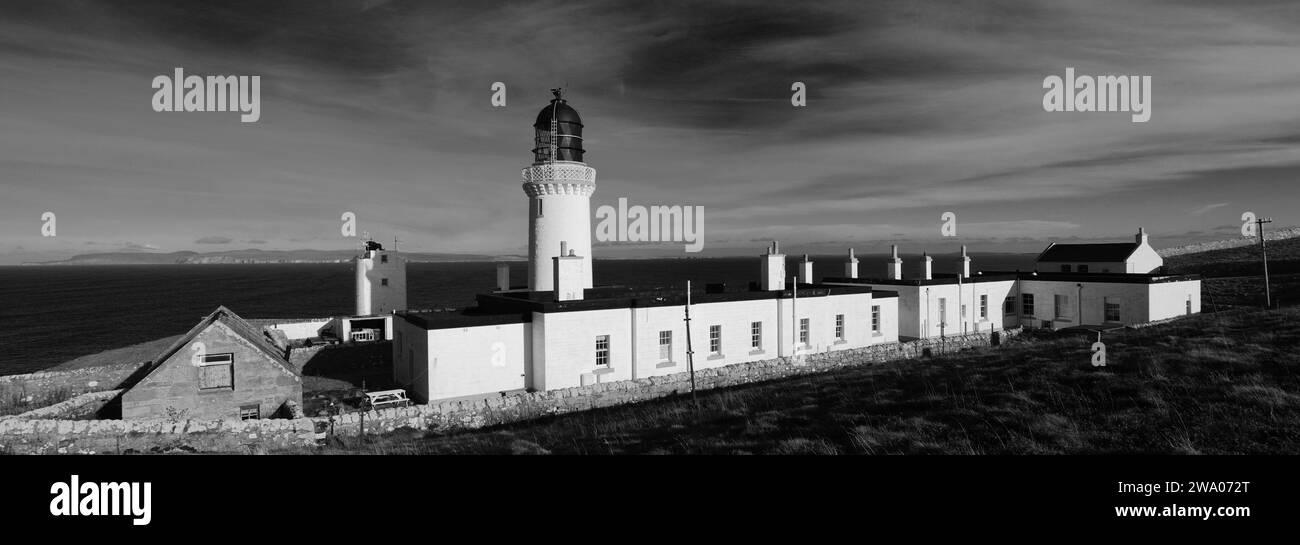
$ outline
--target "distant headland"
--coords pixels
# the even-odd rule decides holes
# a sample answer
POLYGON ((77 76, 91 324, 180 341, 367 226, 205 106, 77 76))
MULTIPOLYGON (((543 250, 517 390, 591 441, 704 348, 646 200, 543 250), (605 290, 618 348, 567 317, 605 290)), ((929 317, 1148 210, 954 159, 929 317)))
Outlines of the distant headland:
MULTIPOLYGON (((299 263, 348 263, 355 259, 356 249, 324 250, 270 250, 246 249, 202 253, 191 251, 181 251, 166 253, 144 252, 116 252, 83 254, 62 260, 22 263, 26 266, 81 265, 149 265, 172 264, 276 264, 299 263)), ((505 260, 522 259, 523 256, 476 254, 402 252, 403 257, 411 262, 449 262, 505 260)))

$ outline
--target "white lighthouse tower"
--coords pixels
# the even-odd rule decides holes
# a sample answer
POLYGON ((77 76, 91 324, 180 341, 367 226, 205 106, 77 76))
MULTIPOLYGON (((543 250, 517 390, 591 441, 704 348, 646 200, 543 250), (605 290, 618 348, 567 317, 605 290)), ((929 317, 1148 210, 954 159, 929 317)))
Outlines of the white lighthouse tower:
POLYGON ((577 112, 562 98, 560 89, 551 89, 555 97, 538 115, 535 124, 534 162, 522 171, 523 190, 529 196, 529 263, 528 288, 534 291, 549 291, 554 289, 553 257, 560 256, 562 242, 570 251, 570 255, 582 257, 580 279, 582 288, 592 288, 591 222, 590 199, 595 189, 595 170, 583 162, 582 122, 577 112))
POLYGON ((382 245, 374 241, 367 241, 364 253, 356 258, 355 266, 356 296, 355 316, 364 316, 390 314, 396 310, 406 310, 406 271, 405 262, 395 250, 385 250, 382 245))

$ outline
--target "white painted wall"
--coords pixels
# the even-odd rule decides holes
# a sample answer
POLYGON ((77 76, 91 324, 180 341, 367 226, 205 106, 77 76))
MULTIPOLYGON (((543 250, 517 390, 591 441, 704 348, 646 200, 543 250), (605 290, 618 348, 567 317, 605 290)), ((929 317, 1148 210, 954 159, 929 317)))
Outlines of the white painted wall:
POLYGON ((1191 301, 1191 313, 1197 313, 1201 312, 1201 280, 1189 280, 1188 281, 1172 282, 1152 284, 1149 302, 1149 321, 1171 318, 1187 314, 1187 302, 1191 301))
POLYGON ((632 357, 631 312, 626 308, 583 311, 533 313, 532 347, 533 361, 538 363, 531 366, 531 387, 540 390, 551 390, 582 385, 585 379, 589 383, 628 380, 632 377, 631 361, 632 357), (600 335, 610 335, 611 360, 609 366, 598 369, 596 365, 596 338, 600 335))
POLYGON ((318 337, 321 330, 333 322, 335 318, 321 318, 307 321, 273 324, 268 327, 277 330, 283 331, 288 339, 295 340, 318 337))

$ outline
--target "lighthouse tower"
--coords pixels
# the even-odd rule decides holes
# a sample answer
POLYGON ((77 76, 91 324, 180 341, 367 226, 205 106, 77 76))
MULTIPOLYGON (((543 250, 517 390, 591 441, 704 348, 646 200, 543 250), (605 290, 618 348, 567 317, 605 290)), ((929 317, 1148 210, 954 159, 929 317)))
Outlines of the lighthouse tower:
POLYGON ((405 260, 394 250, 385 250, 382 245, 374 241, 367 241, 363 254, 355 259, 355 270, 356 300, 355 315, 364 316, 390 314, 395 310, 406 310, 406 273, 405 260))
POLYGON ((529 196, 529 289, 535 291, 549 291, 554 289, 553 257, 560 256, 562 242, 567 248, 570 255, 583 258, 579 277, 582 288, 592 288, 591 222, 590 198, 595 189, 595 170, 583 162, 583 125, 577 112, 562 98, 560 89, 551 89, 555 97, 538 115, 535 124, 534 160, 530 166, 522 170, 523 191, 529 196))

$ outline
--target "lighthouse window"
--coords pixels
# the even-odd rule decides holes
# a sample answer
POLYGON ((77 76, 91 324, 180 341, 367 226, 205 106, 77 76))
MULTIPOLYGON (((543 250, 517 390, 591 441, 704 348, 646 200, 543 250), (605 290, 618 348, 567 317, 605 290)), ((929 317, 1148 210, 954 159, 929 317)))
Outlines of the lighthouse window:
POLYGON ((388 279, 386 278, 382 278, 381 281, 381 286, 388 286, 389 284, 388 279))
POLYGON ((537 211, 536 215, 540 218, 543 214, 543 202, 540 198, 537 201, 537 211))
POLYGON ((596 366, 608 366, 610 362, 609 335, 601 335, 596 337, 596 366))
POLYGON ((381 258, 381 263, 388 263, 388 256, 387 254, 383 254, 379 257, 381 258))
POLYGON ((721 353, 721 325, 711 325, 709 331, 710 353, 716 355, 721 353))

